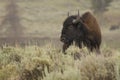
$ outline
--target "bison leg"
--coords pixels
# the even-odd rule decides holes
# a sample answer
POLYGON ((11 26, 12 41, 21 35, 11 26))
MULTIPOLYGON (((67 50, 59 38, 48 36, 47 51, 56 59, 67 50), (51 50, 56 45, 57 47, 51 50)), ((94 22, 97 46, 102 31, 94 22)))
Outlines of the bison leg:
POLYGON ((79 47, 80 48, 82 48, 82 41, 78 40, 79 41, 75 41, 75 45, 79 47))
POLYGON ((79 48, 82 48, 82 42, 79 42, 78 44, 79 48))
POLYGON ((96 52, 98 55, 102 53, 100 51, 97 47, 96 52))
POLYGON ((94 47, 96 53, 98 54, 102 53, 100 51, 99 42, 98 44, 97 40, 94 40, 93 44, 92 44, 94 47))
POLYGON ((102 53, 100 51, 100 48, 98 44, 96 48, 96 53, 98 54, 102 53))
POLYGON ((83 43, 87 48, 89 50, 89 54, 91 52, 93 52, 93 48, 94 48, 90 39, 86 39, 83 43))
POLYGON ((64 43, 63 48, 63 53, 66 54, 65 52, 67 48, 72 44, 70 43, 64 43))

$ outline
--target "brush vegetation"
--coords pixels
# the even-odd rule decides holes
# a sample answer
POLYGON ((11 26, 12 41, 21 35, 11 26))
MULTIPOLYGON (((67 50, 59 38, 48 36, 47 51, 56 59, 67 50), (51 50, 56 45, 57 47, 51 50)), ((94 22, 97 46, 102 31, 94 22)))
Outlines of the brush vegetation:
MULTIPOLYGON (((109 9, 103 15, 104 20, 102 20, 101 25, 100 23, 103 37, 103 42, 104 42, 101 49, 101 54, 99 55, 94 54, 96 53, 89 53, 89 52, 86 48, 80 49, 74 46, 72 46, 66 51, 67 55, 64 55, 60 49, 58 49, 60 41, 58 40, 61 32, 62 26, 62 24, 64 20, 67 16, 67 12, 69 11, 71 16, 72 15, 77 14, 77 11, 79 8, 81 16, 84 12, 88 11, 92 11, 91 8, 92 7, 91 0, 68 0, 55 0, 28 0, 23 0, 21 1, 16 2, 18 14, 16 14, 17 16, 20 20, 19 25, 17 24, 19 26, 21 25, 25 27, 24 36, 39 37, 50 37, 53 42, 57 47, 53 46, 53 44, 46 45, 42 47, 34 46, 25 46, 24 48, 17 46, 19 47, 3 46, 0 50, 0 80, 120 80, 120 50, 119 52, 120 48, 119 42, 120 44, 120 39, 119 34, 120 30, 113 31, 109 31, 108 27, 109 28, 111 25, 118 24, 119 26, 120 16, 119 18, 120 13, 119 8, 120 10, 120 0, 114 0, 107 9, 109 9), (118 48, 118 50, 114 49, 118 48)), ((2 23, 6 18, 10 11, 6 8, 10 4, 8 1, 4 0, 0 0, 0 18, 0 25, 4 23, 2 23)), ((2 37, 2 32, 3 32, 7 29, 9 25, 5 24, 6 25, 1 26, 1 30, 0 32, 2 37)), ((40 39, 41 43, 43 44, 44 40, 40 39)), ((48 38, 48 43, 51 42, 48 38)), ((99 17, 96 16, 98 20, 99 17)), ((3 36, 5 35, 4 33, 3 36)))
POLYGON ((33 46, 26 46, 25 48, 17 47, 6 47, 4 46, 0 51, 0 80, 120 80, 120 52, 109 48, 105 46, 101 49, 101 54, 99 55, 94 54, 96 53, 89 53, 89 52, 86 48, 80 49, 74 46, 74 45, 69 48, 66 52, 67 54, 65 55, 62 53, 60 49, 55 48, 55 46, 51 45, 47 45, 43 47, 33 46))

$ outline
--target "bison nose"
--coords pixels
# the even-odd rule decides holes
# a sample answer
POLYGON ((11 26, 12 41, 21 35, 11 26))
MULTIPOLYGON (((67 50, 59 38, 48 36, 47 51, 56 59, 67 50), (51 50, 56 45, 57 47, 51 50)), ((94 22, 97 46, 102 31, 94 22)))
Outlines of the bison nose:
POLYGON ((65 37, 61 37, 60 41, 61 40, 63 43, 65 41, 65 37))

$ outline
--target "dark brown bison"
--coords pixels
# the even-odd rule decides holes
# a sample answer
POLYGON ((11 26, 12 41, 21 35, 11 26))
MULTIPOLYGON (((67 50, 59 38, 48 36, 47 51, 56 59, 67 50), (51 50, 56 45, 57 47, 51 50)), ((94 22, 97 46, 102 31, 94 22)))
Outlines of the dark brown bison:
POLYGON ((65 20, 63 24, 63 28, 61 34, 60 40, 64 43, 63 46, 63 52, 65 52, 65 51, 73 42, 74 41, 76 46, 79 46, 77 47, 82 48, 82 44, 87 47, 90 51, 96 50, 99 54, 100 52, 101 36, 101 32, 98 24, 96 18, 89 12, 84 13, 82 16, 76 15, 68 16, 66 20, 65 20))

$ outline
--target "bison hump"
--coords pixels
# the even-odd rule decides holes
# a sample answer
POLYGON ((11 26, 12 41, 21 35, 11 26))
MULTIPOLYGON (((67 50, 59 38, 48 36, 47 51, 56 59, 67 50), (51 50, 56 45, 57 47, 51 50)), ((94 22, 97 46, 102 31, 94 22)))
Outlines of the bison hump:
POLYGON ((87 12, 83 14, 81 18, 84 23, 85 24, 89 27, 90 31, 91 31, 95 33, 101 33, 100 28, 96 19, 90 12, 87 12))

